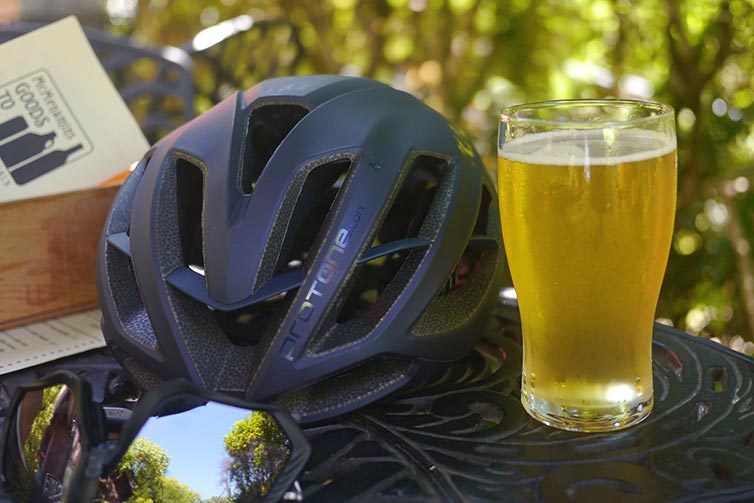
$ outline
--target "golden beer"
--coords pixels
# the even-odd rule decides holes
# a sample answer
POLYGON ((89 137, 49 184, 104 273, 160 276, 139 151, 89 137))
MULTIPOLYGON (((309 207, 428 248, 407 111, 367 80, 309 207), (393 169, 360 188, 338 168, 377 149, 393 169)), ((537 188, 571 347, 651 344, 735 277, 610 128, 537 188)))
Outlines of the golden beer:
POLYGON ((524 342, 522 402, 529 413, 550 425, 582 431, 600 431, 619 428, 641 421, 652 408, 651 338, 655 311, 671 242, 676 198, 676 137, 630 127, 616 131, 599 129, 555 131, 533 134, 506 141, 499 153, 498 170, 500 209, 505 248, 520 308, 524 342))

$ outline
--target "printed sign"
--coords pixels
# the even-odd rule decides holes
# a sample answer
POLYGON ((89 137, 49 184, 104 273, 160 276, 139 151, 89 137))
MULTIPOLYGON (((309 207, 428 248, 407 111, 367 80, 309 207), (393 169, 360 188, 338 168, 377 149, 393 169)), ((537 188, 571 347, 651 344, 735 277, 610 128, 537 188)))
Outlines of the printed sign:
POLYGON ((16 184, 23 185, 79 159, 92 152, 92 145, 85 133, 59 91, 51 75, 45 70, 39 70, 0 87, 0 120, 5 120, 0 125, 0 161, 8 171, 16 184))
POLYGON ((0 45, 0 122, 0 202, 87 188, 98 184, 125 170, 147 150, 148 144, 133 117, 101 66, 75 17, 70 17, 0 45), (65 47, 66 57, 52 57, 49 47, 65 47))

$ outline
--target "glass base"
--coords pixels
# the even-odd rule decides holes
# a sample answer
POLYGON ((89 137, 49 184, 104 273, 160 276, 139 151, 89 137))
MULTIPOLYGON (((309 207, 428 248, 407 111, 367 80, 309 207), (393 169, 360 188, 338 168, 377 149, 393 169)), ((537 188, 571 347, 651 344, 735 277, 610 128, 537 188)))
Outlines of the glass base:
POLYGON ((537 420, 549 426, 569 431, 586 432, 606 432, 624 429, 639 423, 649 415, 653 406, 653 397, 650 396, 647 400, 630 403, 623 402, 604 406, 576 407, 554 403, 535 396, 533 393, 523 391, 521 401, 528 414, 537 420))

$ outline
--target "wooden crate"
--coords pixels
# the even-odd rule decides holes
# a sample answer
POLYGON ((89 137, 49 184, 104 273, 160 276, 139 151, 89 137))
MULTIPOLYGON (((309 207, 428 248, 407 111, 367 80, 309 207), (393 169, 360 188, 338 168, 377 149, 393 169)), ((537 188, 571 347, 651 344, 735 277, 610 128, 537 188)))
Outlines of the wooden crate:
POLYGON ((96 306, 95 268, 98 244, 104 221, 119 186, 109 186, 0 204, 0 330, 86 309, 96 306))

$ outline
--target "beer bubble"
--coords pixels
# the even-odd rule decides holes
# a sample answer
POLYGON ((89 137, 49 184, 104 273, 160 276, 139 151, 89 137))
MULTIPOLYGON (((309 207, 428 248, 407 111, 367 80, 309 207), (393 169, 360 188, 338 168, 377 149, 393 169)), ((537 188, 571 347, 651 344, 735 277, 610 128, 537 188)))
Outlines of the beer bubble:
POLYGON ((642 397, 643 395, 643 387, 641 384, 641 378, 637 376, 635 380, 635 386, 636 396, 638 397, 642 397))

